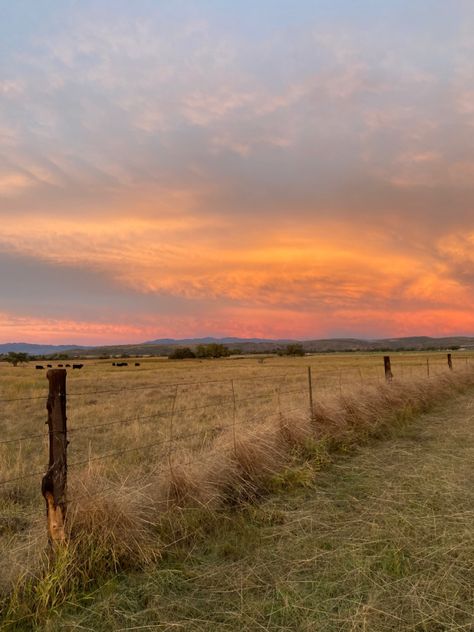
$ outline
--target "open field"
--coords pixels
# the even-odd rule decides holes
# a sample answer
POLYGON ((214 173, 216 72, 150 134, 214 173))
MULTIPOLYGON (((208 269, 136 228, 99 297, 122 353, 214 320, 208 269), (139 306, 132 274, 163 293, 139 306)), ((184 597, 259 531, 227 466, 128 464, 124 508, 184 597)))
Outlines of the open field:
POLYGON ((317 473, 309 463, 278 478, 278 492, 259 504, 219 516, 188 543, 175 543, 159 565, 145 573, 116 576, 104 584, 101 589, 75 606, 70 604, 59 619, 51 622, 50 631, 87 630, 98 632, 125 630, 208 632, 284 632, 469 632, 474 626, 474 500, 473 496, 474 422, 473 394, 459 398, 395 432, 391 438, 357 449, 354 454, 338 457, 333 465, 317 473))
MULTIPOLYGON (((93 530, 112 518, 115 526, 102 546, 114 548, 126 535, 119 528, 128 529, 129 542, 103 571, 146 565, 163 553, 163 542, 175 538, 174 526, 165 528, 156 517, 158 505, 161 517, 171 504, 182 512, 197 507, 216 512, 222 498, 232 496, 232 488, 240 488, 239 502, 257 494, 260 480, 291 464, 295 447, 313 462, 322 463, 327 457, 327 445, 317 444, 335 436, 339 446, 352 444, 352 436, 368 436, 386 423, 404 420, 472 384, 473 355, 461 351, 453 354, 454 372, 447 371, 446 354, 392 353, 392 369, 395 376, 393 386, 385 386, 382 354, 333 354, 294 358, 236 358, 202 361, 140 360, 141 365, 116 368, 108 361, 86 361, 84 369, 68 373, 69 477, 72 517, 86 530, 93 530), (309 428, 308 366, 311 366, 315 405, 315 436, 309 428), (155 529, 157 545, 149 547, 149 533, 142 542, 142 526, 154 520, 161 525, 155 529), (431 375, 427 379, 427 357, 431 375)), ((48 437, 45 433, 47 383, 44 371, 36 371, 33 365, 13 368, 0 364, 0 397, 2 409, 0 452, 0 480, 12 482, 0 484, 0 544, 3 550, 0 583, 4 592, 18 576, 35 577, 45 543, 44 507, 39 485, 47 458, 48 437)), ((49 593, 44 599, 44 606, 49 609, 56 603, 49 593)))

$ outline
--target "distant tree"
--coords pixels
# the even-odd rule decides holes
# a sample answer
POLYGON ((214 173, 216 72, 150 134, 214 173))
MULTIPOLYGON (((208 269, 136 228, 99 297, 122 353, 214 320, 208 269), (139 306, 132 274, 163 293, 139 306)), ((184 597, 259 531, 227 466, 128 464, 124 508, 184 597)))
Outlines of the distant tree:
POLYGON ((303 356, 306 354, 302 345, 297 343, 287 344, 285 351, 285 355, 296 356, 303 356))
POLYGON ((19 352, 9 352, 7 356, 6 357, 7 362, 11 363, 15 368, 18 364, 25 363, 29 362, 29 356, 27 353, 19 352))
POLYGON ((196 354, 188 347, 178 347, 173 350, 173 352, 168 356, 169 358, 170 359, 185 359, 196 358, 196 354))
POLYGON ((72 359, 70 355, 66 353, 54 353, 47 356, 46 355, 46 359, 55 360, 67 360, 72 359))
POLYGON ((198 345, 196 352, 196 356, 199 358, 213 358, 228 357, 231 353, 228 347, 224 345, 216 343, 211 343, 204 345, 198 345))

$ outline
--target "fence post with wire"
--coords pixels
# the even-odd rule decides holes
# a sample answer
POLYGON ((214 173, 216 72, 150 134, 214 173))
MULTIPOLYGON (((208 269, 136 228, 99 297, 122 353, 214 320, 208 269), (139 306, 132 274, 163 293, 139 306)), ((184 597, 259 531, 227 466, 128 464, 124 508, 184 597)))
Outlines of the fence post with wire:
POLYGON ((47 378, 49 382, 49 393, 47 403, 48 418, 47 419, 49 439, 49 458, 48 469, 42 480, 42 494, 46 503, 46 509, 49 544, 54 545, 65 541, 65 524, 67 505, 66 493, 67 489, 67 444, 66 389, 66 379, 67 373, 66 369, 52 369, 47 372, 47 378))
MULTIPOLYGON (((317 401, 323 404, 326 374, 314 364, 310 366, 285 365, 284 369, 299 368, 297 372, 273 372, 269 375, 248 375, 202 380, 161 381, 156 392, 156 382, 105 384, 86 382, 83 388, 74 389, 85 381, 71 381, 68 394, 66 369, 52 369, 47 372, 49 387, 47 406, 48 432, 36 432, 32 424, 18 436, 2 436, 0 440, 0 457, 5 457, 0 490, 8 490, 10 485, 35 477, 36 502, 46 504, 48 539, 53 549, 66 541, 68 466, 70 470, 70 483, 76 490, 82 466, 111 459, 115 469, 132 476, 136 464, 143 469, 142 476, 149 472, 165 472, 168 466, 171 479, 178 478, 179 467, 212 458, 210 448, 215 437, 222 438, 235 452, 246 435, 239 432, 254 431, 257 424, 265 420, 281 421, 285 415, 296 414, 314 422, 317 415, 317 401), (24 457, 23 444, 47 439, 49 443, 49 459, 46 473, 42 470, 43 452, 41 447, 26 451, 28 458, 24 457), (153 391, 160 402, 157 408, 147 398, 143 398, 143 414, 137 414, 137 393, 153 391), (102 398, 94 399, 98 395, 122 396, 125 392, 125 398, 113 410, 103 406, 102 398), (108 432, 113 428, 125 428, 140 423, 138 433, 108 432), (68 428, 66 399, 74 403, 68 428), (14 468, 15 451, 9 448, 18 443, 18 473, 14 468), (74 438, 73 453, 68 450, 68 434, 74 438), (86 455, 86 439, 91 441, 94 451, 86 455), (100 420, 91 412, 95 404, 102 414, 100 420), (206 399, 193 401, 194 392, 201 397, 200 387, 206 399), (38 482, 42 477, 41 498, 38 482), (84 400, 88 408, 81 408, 84 400), (169 436, 165 435, 169 422, 169 436), (178 405, 183 398, 185 405, 178 405)), ((419 376, 434 377, 443 370, 452 369, 452 357, 449 353, 446 367, 446 352, 419 359, 417 366, 419 376)), ((40 416, 46 394, 38 395, 33 391, 22 396, 0 398, 0 405, 12 403, 28 411, 25 402, 33 404, 40 416)), ((392 379, 390 356, 383 356, 387 382, 392 379)), ((380 359, 379 355, 373 365, 378 379, 383 380, 380 359)), ((355 363, 354 374, 357 370, 362 387, 365 381, 360 368, 355 363)), ((81 497, 75 494, 71 501, 75 506, 81 497)), ((337 377, 333 376, 334 392, 337 392, 337 377)), ((10 414, 13 429, 15 414, 10 414)), ((410 380, 415 377, 410 369, 410 380)))

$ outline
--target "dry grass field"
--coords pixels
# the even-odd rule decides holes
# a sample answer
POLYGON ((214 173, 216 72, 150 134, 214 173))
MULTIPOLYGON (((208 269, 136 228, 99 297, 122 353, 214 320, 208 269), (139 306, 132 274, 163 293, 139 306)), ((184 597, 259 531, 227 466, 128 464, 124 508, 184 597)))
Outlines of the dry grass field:
MULTIPOLYGON (((81 371, 68 371, 69 485, 69 521, 73 546, 52 566, 43 559, 46 543, 44 504, 39 487, 47 459, 48 437, 45 432, 47 384, 45 371, 35 370, 34 363, 16 368, 0 363, 0 543, 2 554, 0 577, 6 624, 13 629, 40 629, 71 596, 83 595, 116 572, 146 568, 161 559, 176 541, 190 542, 201 524, 212 524, 229 507, 245 504, 286 485, 286 478, 304 483, 307 470, 300 463, 310 463, 312 473, 331 459, 331 452, 343 452, 373 436, 389 436, 392 429, 474 385, 474 356, 461 351, 453 354, 454 372, 448 371, 445 353, 392 353, 393 384, 385 385, 382 354, 331 354, 292 358, 283 357, 172 361, 156 359, 127 360, 129 367, 112 367, 112 360, 89 360, 81 371), (314 402, 313 421, 309 421, 308 366, 311 366, 314 402)), ((300 629, 272 626, 263 629, 300 629)), ((196 626, 188 629, 214 629, 196 626)))

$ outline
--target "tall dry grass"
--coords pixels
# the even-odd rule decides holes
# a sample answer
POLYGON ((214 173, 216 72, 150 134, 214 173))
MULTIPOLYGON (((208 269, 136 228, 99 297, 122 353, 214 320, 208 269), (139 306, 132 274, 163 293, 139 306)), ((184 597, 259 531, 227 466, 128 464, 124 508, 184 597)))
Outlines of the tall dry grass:
POLYGON ((44 527, 39 519, 21 546, 9 551, 10 576, 4 586, 3 606, 9 621, 38 621, 59 607, 73 595, 87 591, 99 580, 115 572, 143 568, 156 561, 177 541, 189 541, 205 533, 207 524, 219 519, 220 513, 243 503, 256 502, 262 496, 275 489, 275 480, 281 473, 304 461, 310 463, 313 472, 331 461, 335 453, 347 451, 371 439, 387 437, 398 427, 443 401, 474 386, 474 372, 466 370, 389 384, 378 383, 357 391, 333 392, 317 400, 312 417, 305 412, 289 415, 283 412, 263 422, 240 427, 237 435, 231 425, 198 450, 185 446, 167 459, 148 464, 147 470, 125 476, 99 462, 87 464, 74 480, 71 488, 68 521, 69 545, 53 560, 44 554, 44 527))

